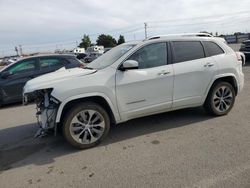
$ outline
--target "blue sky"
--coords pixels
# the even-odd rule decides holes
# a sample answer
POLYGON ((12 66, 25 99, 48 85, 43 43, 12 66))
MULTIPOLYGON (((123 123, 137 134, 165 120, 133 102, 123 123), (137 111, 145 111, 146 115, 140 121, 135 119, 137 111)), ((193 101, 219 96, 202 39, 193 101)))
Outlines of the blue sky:
POLYGON ((103 33, 113 35, 116 39, 121 34, 125 35, 126 40, 143 39, 144 37, 143 23, 147 21, 149 35, 191 32, 197 32, 205 30, 213 32, 217 32, 225 34, 238 31, 246 32, 250 32, 250 0, 244 0, 239 1, 231 0, 201 0, 203 1, 195 0, 136 0, 125 0, 121 1, 115 0, 37 0, 0 0, 0 56, 14 53, 14 46, 22 45, 24 52, 39 51, 48 51, 57 48, 65 49, 73 48, 80 40, 83 34, 89 34, 94 43, 99 34, 103 33))

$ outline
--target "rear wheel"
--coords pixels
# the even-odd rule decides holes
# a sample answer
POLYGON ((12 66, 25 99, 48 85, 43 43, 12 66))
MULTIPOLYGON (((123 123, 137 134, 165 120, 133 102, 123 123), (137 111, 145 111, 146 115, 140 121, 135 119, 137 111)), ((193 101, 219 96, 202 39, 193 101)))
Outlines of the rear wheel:
POLYGON ((205 102, 204 106, 207 112, 213 115, 219 116, 228 114, 232 108, 234 104, 235 100, 235 91, 231 84, 227 82, 217 82, 212 86, 205 102))
POLYGON ((95 146, 101 142, 107 135, 109 131, 110 127, 110 120, 109 116, 105 110, 99 105, 95 103, 86 102, 75 106, 68 112, 64 121, 63 128, 63 132, 64 136, 69 143, 75 147, 80 149, 84 149, 89 148, 95 146))

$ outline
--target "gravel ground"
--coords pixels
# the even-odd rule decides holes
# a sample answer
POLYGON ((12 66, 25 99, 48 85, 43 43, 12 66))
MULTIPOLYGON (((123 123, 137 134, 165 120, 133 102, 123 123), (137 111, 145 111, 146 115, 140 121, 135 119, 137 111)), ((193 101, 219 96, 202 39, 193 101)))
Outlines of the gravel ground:
POLYGON ((74 149, 65 142, 61 136, 38 139, 32 139, 36 129, 35 109, 35 105, 25 106, 17 105, 5 107, 0 110, 0 188, 31 187, 137 187, 216 187, 235 188, 250 187, 250 85, 250 66, 245 66, 245 87, 243 91, 237 98, 235 106, 229 115, 215 118, 208 115, 200 108, 187 109, 138 119, 113 127, 107 139, 99 146, 91 149, 80 151, 74 149))

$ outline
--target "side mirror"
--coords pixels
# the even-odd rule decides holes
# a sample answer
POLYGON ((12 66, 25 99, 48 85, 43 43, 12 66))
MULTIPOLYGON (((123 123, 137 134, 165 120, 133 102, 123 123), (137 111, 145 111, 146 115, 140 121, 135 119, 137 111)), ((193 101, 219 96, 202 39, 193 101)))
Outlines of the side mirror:
POLYGON ((124 62, 119 69, 119 70, 124 71, 134 69, 138 69, 139 65, 137 61, 133 60, 128 60, 124 62))
POLYGON ((8 71, 6 71, 1 73, 1 78, 5 79, 6 78, 7 78, 12 75, 14 74, 8 71))

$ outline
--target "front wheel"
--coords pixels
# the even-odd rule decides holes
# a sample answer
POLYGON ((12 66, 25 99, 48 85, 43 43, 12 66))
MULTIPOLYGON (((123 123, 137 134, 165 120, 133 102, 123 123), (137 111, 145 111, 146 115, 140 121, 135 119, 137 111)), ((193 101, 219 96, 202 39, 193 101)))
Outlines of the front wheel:
POLYGON ((86 102, 75 106, 68 112, 64 121, 63 128, 63 132, 64 136, 69 143, 75 147, 79 149, 85 149, 96 146, 98 144, 106 137, 109 131, 110 127, 110 120, 109 116, 105 110, 99 105, 95 103, 86 102))
POLYGON ((211 114, 214 115, 219 116, 228 114, 232 108, 234 104, 235 100, 235 91, 231 84, 226 82, 216 82, 212 88, 211 88, 204 105, 206 111, 211 114))

